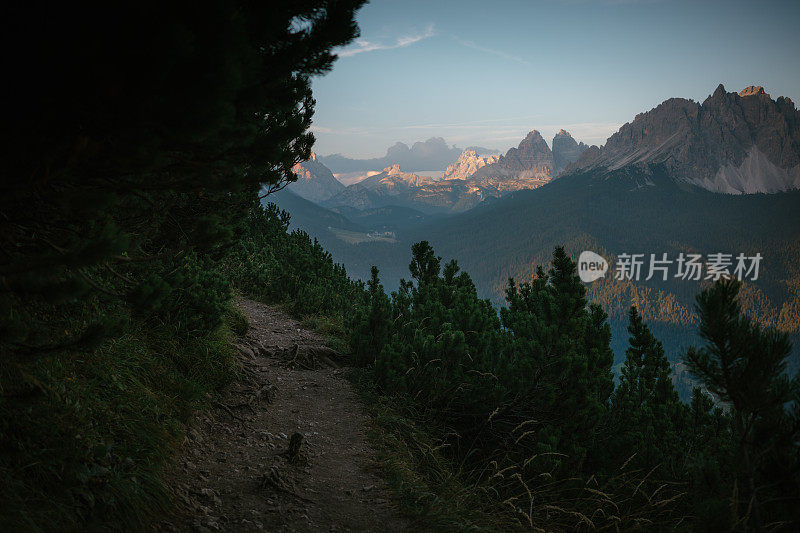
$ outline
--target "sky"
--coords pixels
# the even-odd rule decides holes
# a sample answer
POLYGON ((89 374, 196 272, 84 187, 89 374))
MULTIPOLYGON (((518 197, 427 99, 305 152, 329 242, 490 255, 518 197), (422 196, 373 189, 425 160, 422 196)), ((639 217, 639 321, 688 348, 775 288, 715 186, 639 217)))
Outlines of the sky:
POLYGON ((474 145, 503 150, 516 146, 528 131, 538 129, 549 143, 556 131, 564 127, 579 141, 601 145, 620 126, 672 96, 703 101, 721 82, 729 92, 751 85, 762 85, 773 98, 783 95, 800 102, 800 0, 758 0, 530 0, 526 1, 374 0, 356 16, 362 35, 349 45, 336 50, 339 56, 331 72, 312 81, 316 107, 313 128, 317 141, 314 150, 321 155, 336 153, 358 158, 381 157, 397 140, 409 144, 437 136, 460 148, 474 145))

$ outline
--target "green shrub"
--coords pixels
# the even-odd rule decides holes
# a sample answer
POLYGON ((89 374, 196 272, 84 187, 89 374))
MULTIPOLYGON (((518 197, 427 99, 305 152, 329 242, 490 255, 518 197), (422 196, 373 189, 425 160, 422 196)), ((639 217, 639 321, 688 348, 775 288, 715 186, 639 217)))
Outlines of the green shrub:
POLYGON ((366 294, 363 283, 350 280, 343 266, 335 263, 330 254, 304 232, 298 231, 288 232, 289 214, 270 203, 265 207, 253 205, 246 222, 243 236, 225 262, 226 276, 243 295, 265 302, 282 304, 291 314, 302 317, 311 315, 349 317, 366 303, 366 294))

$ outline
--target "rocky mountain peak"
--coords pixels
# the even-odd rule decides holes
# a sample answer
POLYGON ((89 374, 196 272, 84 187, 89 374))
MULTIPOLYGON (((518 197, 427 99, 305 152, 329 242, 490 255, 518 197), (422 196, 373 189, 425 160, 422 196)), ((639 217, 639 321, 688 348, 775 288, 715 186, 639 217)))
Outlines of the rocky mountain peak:
POLYGON ((539 131, 534 129, 535 130, 531 130, 521 142, 520 145, 521 145, 527 141, 538 141, 539 139, 543 140, 543 139, 539 131))
POLYGON ((297 176, 297 180, 288 186, 289 190, 302 197, 313 202, 321 202, 326 200, 339 192, 345 188, 343 184, 336 179, 328 168, 316 159, 316 154, 312 152, 309 160, 295 164, 292 169, 293 173, 297 176))
POLYGON ((556 175, 566 168, 569 164, 577 161, 580 156, 587 147, 583 142, 579 143, 572 137, 570 133, 562 128, 554 137, 552 143, 552 149, 554 161, 554 171, 556 175))
POLYGON ((516 182, 515 190, 521 188, 529 188, 543 184, 554 176, 554 161, 552 152, 538 130, 531 130, 516 148, 511 148, 493 164, 488 164, 473 174, 469 179, 474 182, 487 183, 492 182, 499 186, 499 181, 504 181, 503 187, 512 187, 512 182, 516 182))
POLYGON ((386 174, 390 175, 402 174, 404 172, 402 172, 398 163, 395 163, 383 169, 383 172, 388 173, 386 174))
POLYGON ((583 155, 572 169, 594 169, 610 171, 635 167, 646 169, 658 165, 676 181, 688 183, 716 192, 734 193, 772 192, 800 188, 800 114, 788 99, 772 100, 762 87, 749 87, 740 93, 728 92, 720 84, 712 95, 700 104, 690 100, 678 98, 669 99, 647 113, 640 114, 608 139, 604 148, 583 155))
MULTIPOLYGON (((545 153, 550 152, 550 149, 538 130, 533 130, 526 135, 526 136, 520 143, 517 148, 518 151, 529 152, 540 152, 545 153)), ((508 157, 508 152, 505 156, 508 157)), ((512 148, 509 152, 514 149, 512 148)))
POLYGON ((479 156, 475 150, 467 149, 461 154, 456 162, 448 166, 443 175, 442 179, 466 179, 485 166, 495 163, 499 160, 499 156, 494 155, 485 157, 479 156))
POLYGON ((740 91, 739 96, 742 97, 762 95, 763 94, 769 97, 769 94, 765 93, 765 92, 762 86, 752 86, 752 85, 740 91))

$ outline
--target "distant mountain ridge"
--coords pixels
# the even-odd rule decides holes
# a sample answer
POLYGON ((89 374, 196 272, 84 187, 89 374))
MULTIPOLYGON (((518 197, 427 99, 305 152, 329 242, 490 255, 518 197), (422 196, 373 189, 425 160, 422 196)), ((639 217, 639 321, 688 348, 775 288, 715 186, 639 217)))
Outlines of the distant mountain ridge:
MULTIPOLYGON (((737 93, 727 93, 722 85, 701 103, 673 97, 621 127, 602 147, 587 147, 560 131, 549 148, 535 129, 520 144, 493 162, 465 152, 450 173, 460 179, 437 180, 402 171, 400 166, 389 167, 359 187, 347 187, 328 201, 342 200, 345 194, 363 198, 365 206, 383 202, 391 214, 396 220, 397 242, 365 242, 355 247, 333 240, 337 259, 345 263, 350 273, 364 278, 375 264, 385 285, 394 287, 407 270, 410 243, 427 239, 444 259, 455 258, 472 277, 480 294, 500 304, 509 275, 521 282, 533 280, 536 265, 546 264, 555 245, 564 245, 573 257, 588 249, 600 254, 611 262, 622 253, 667 254, 673 262, 681 253, 763 255, 759 279, 744 282, 740 298, 743 309, 762 324, 790 333, 800 348, 800 188, 796 179, 800 157, 800 118, 792 100, 772 97, 756 85, 737 93), (423 216, 405 209, 410 207, 427 213, 423 216), (431 216, 432 211, 450 216, 431 216)), ((697 342, 693 306, 695 296, 709 281, 678 279, 673 268, 668 279, 617 280, 613 272, 587 286, 589 300, 600 304, 610 315, 614 347, 620 358, 627 346, 626 311, 634 303, 675 362, 688 344, 697 342)), ((358 211, 332 207, 360 223, 378 224, 385 215, 380 207, 358 211)), ((800 349, 796 348, 789 367, 800 368, 800 349)))
POLYGON ((494 163, 481 168, 467 179, 475 186, 498 191, 498 196, 510 191, 536 188, 550 181, 568 164, 577 160, 581 153, 587 148, 585 144, 576 142, 569 133, 562 129, 555 136, 552 143, 552 151, 538 130, 530 131, 516 148, 510 149, 494 163))
POLYGON ((589 146, 582 142, 578 143, 567 130, 561 129, 555 136, 552 142, 552 148, 554 163, 554 171, 557 175, 563 171, 569 164, 578 160, 580 156, 589 146))
POLYGON ((328 199, 346 187, 334 177, 331 171, 317 160, 316 154, 312 151, 310 160, 295 164, 292 170, 297 177, 297 180, 288 185, 288 189, 301 197, 313 202, 319 203, 328 199))
POLYGON ((641 113, 608 139, 603 148, 592 147, 584 152, 576 162, 568 167, 567 172, 583 171, 610 172, 623 168, 636 169, 646 172, 649 165, 661 165, 674 180, 719 193, 770 193, 800 188, 800 114, 790 98, 780 97, 774 100, 759 86, 751 86, 738 93, 728 93, 721 85, 701 104, 684 98, 671 98, 646 113, 641 113))
MULTIPOLYGON (((335 173, 368 172, 388 167, 394 164, 398 164, 404 169, 411 172, 422 171, 441 170, 456 162, 463 150, 454 146, 450 147, 442 137, 433 137, 423 142, 416 142, 410 147, 404 143, 399 142, 388 148, 385 156, 379 158, 365 159, 358 159, 348 158, 339 154, 320 156, 319 160, 335 173)), ((468 147, 467 150, 472 150, 481 155, 491 155, 499 151, 480 147, 468 147)))
MULTIPOLYGON (((498 198, 511 191, 536 188, 550 181, 556 174, 556 157, 538 131, 533 130, 514 148, 509 149, 505 155, 482 157, 473 149, 462 152, 457 161, 447 167, 442 179, 438 180, 402 170, 402 165, 395 163, 385 168, 380 172, 348 187, 324 201, 324 205, 331 207, 352 207, 360 209, 368 209, 390 205, 409 207, 428 213, 460 212, 465 211, 489 199, 498 198)), ((582 142, 579 146, 566 131, 561 130, 554 140, 559 161, 573 162, 585 147, 582 142)))
POLYGON ((429 177, 403 171, 397 163, 386 168, 380 173, 369 177, 355 184, 349 186, 323 204, 329 207, 351 207, 364 210, 393 205, 418 209, 426 213, 445 212, 450 211, 468 192, 465 180, 443 180, 437 181, 429 177))
POLYGON ((483 167, 497 162, 500 157, 496 155, 484 156, 479 156, 475 150, 469 149, 461 153, 457 161, 447 167, 441 179, 466 179, 483 167))

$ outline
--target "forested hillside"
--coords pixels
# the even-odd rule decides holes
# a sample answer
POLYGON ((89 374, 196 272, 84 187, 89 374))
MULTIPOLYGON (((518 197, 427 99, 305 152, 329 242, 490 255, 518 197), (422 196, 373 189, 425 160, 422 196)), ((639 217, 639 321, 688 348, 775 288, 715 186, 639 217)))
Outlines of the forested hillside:
MULTIPOLYGON (((390 287, 403 275, 400 267, 409 259, 407 248, 413 241, 428 240, 444 258, 455 258, 473 278, 479 294, 499 306, 504 304, 508 277, 530 282, 535 276, 537 266, 545 263, 554 246, 562 245, 574 259, 585 249, 597 252, 613 264, 620 253, 666 254, 673 259, 680 253, 760 253, 763 257, 758 280, 745 282, 740 292, 743 310, 757 321, 796 336, 800 333, 800 218, 797 214, 800 197, 798 192, 752 195, 721 195, 678 184, 659 172, 657 165, 648 173, 620 171, 601 177, 591 172, 567 175, 533 191, 520 191, 467 212, 400 232, 401 244, 367 243, 351 246, 334 243, 336 258, 349 266, 350 272, 366 280, 369 258, 381 268, 390 287)), ((694 296, 710 282, 670 278, 646 281, 646 267, 640 280, 616 280, 614 271, 587 286, 587 299, 602 306, 610 316, 614 349, 620 362, 625 349, 627 309, 634 304, 665 345, 669 360, 677 362, 683 349, 696 340, 693 332, 698 322, 693 312, 694 296)), ((800 357, 794 356, 790 367, 798 368, 800 357)), ((691 395, 691 388, 681 391, 691 395)))
MULTIPOLYGON (((591 173, 566 176, 536 191, 523 191, 495 204, 443 222, 439 227, 421 228, 410 240, 429 239, 445 257, 457 257, 493 301, 501 303, 507 277, 528 281, 534 277, 536 265, 543 263, 553 246, 564 245, 574 258, 583 250, 593 250, 611 261, 622 253, 666 254, 673 259, 680 253, 761 253, 763 258, 758 281, 744 284, 741 301, 744 311, 762 323, 796 335, 800 332, 800 284, 800 219, 797 214, 800 192, 765 195, 718 195, 695 189, 683 189, 670 179, 660 178, 657 167, 650 176, 619 172, 601 180, 591 173)), ((687 345, 685 333, 696 324, 692 309, 694 296, 708 283, 673 278, 633 281, 615 279, 612 271, 606 277, 589 285, 587 299, 600 305, 617 321, 624 321, 628 306, 636 304, 644 318, 665 337, 673 360, 677 359, 676 347, 687 345)))

